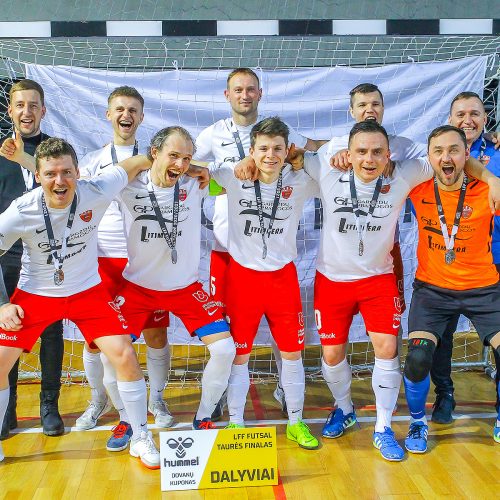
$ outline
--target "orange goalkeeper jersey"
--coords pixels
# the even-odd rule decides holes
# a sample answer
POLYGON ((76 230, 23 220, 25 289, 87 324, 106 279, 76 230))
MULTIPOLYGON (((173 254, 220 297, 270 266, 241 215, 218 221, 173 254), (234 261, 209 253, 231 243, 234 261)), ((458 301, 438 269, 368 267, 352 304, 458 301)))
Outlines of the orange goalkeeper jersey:
MULTIPOLYGON (((498 282, 499 277, 492 259, 491 246, 492 224, 493 220, 488 201, 488 185, 475 179, 468 180, 463 210, 454 244, 456 259, 452 264, 445 264, 445 244, 438 215, 434 191, 434 181, 431 179, 414 188, 410 194, 417 215, 419 234, 417 253, 418 263, 416 278, 424 282, 443 288, 455 290, 464 290, 488 286, 498 282)), ((439 190, 449 234, 451 233, 461 189, 453 191, 445 191, 439 190)))

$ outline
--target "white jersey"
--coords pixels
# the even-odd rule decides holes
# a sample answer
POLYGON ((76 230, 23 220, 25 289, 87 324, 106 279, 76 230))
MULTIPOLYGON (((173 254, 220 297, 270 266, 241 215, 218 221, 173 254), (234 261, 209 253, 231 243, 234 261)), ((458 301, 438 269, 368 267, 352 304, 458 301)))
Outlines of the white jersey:
MULTIPOLYGON (((118 204, 114 199, 109 206, 99 226, 98 233, 98 257, 127 258, 127 250, 126 239, 124 233, 122 216, 118 204)), ((111 150, 111 143, 104 147, 86 154, 79 163, 80 173, 82 177, 93 177, 101 174, 109 167, 113 165, 111 150)), ((125 160, 133 155, 134 145, 124 146, 115 145, 116 154, 118 162, 125 160)))
MULTIPOLYGON (((120 196, 121 207, 124 219, 128 250, 128 263, 123 273, 125 279, 145 288, 160 291, 166 291, 184 288, 198 280, 198 269, 200 261, 201 227, 201 205, 203 197, 207 194, 207 189, 200 190, 198 180, 183 175, 178 181, 179 187, 179 209, 176 245, 177 263, 172 263, 171 250, 164 237, 151 203, 147 188, 150 180, 149 171, 140 174, 124 189, 120 196)), ((152 185, 157 200, 170 235, 172 231, 174 187, 163 188, 152 185)))
MULTIPOLYGON (((262 232, 259 220, 254 183, 250 181, 241 181, 235 178, 232 163, 211 165, 211 174, 216 181, 226 189, 229 206, 229 231, 228 250, 233 259, 244 267, 260 271, 274 271, 282 268, 297 257, 296 238, 298 226, 305 200, 318 194, 318 185, 303 171, 294 172, 288 164, 283 170, 280 198, 271 232, 267 234, 267 256, 263 260, 263 247, 262 232)), ((270 184, 260 182, 264 225, 266 232, 268 231, 278 181, 270 184)))
MULTIPOLYGON (((64 282, 58 287, 54 282, 55 269, 42 212, 41 198, 43 190, 39 187, 14 200, 7 210, 0 215, 0 249, 6 251, 21 237, 23 242, 23 257, 18 288, 33 294, 54 297, 66 297, 86 290, 96 285, 101 281, 98 273, 97 250, 97 228, 111 201, 128 182, 127 173, 118 165, 106 170, 105 174, 91 180, 78 180, 76 192, 78 197, 74 220, 69 237, 63 266, 64 282)), ((57 248, 60 250, 70 210, 69 206, 63 209, 48 208, 57 248)))
MULTIPOLYGON (((427 155, 427 148, 425 144, 420 143, 416 143, 405 137, 401 136, 389 135, 389 145, 391 153, 391 159, 394 161, 402 161, 422 157, 427 155)), ((328 157, 335 155, 338 151, 348 149, 348 144, 349 134, 346 135, 334 137, 328 142, 323 145, 318 151, 318 153, 328 155, 328 157)))
POLYGON ((344 173, 330 167, 328 155, 305 153, 304 169, 319 183, 324 216, 317 262, 317 270, 333 281, 351 281, 393 272, 393 262, 390 253, 393 247, 396 226, 401 209, 411 189, 434 176, 432 167, 426 158, 415 159, 396 164, 392 178, 384 178, 382 188, 371 220, 366 223, 368 210, 375 188, 376 180, 365 184, 354 175, 358 201, 361 214, 359 223, 363 232, 364 254, 359 256, 359 236, 352 208, 349 177, 349 173, 344 173))
MULTIPOLYGON (((203 130, 196 139, 196 151, 194 158, 200 161, 213 161, 217 163, 222 163, 226 162, 234 166, 241 160, 240 156, 233 133, 235 125, 230 117, 226 119, 220 120, 203 130)), ((215 239, 214 246, 214 250, 221 251, 227 251, 228 241, 228 203, 226 195, 216 196, 213 220, 213 230, 215 239)), ((259 116, 254 124, 245 127, 237 125, 236 126, 242 145, 245 154, 248 155, 250 147, 250 132, 253 126, 266 117, 259 116)), ((307 139, 296 132, 293 128, 288 125, 289 131, 289 143, 294 143, 297 147, 302 148, 306 145, 307 139)))

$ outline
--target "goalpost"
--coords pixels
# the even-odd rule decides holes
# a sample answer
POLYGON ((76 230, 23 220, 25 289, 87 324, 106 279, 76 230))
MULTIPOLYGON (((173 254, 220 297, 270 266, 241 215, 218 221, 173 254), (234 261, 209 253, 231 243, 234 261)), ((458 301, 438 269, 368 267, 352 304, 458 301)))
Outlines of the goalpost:
MULTIPOLYGON (((229 114, 229 108, 222 94, 227 74, 232 68, 246 66, 255 69, 261 78, 264 94, 259 108, 262 114, 278 114, 305 136, 326 139, 346 133, 352 124, 347 112, 349 88, 366 81, 377 83, 384 93, 386 110, 384 124, 390 133, 397 133, 422 141, 433 127, 445 122, 451 97, 463 90, 473 90, 483 96, 488 115, 488 129, 492 131, 498 122, 499 36, 439 36, 397 37, 391 36, 253 37, 94 38, 88 39, 0 40, 0 136, 10 133, 6 105, 9 87, 17 78, 30 77, 42 83, 46 94, 48 112, 41 127, 49 134, 64 137, 76 146, 79 155, 110 142, 110 127, 103 118, 107 95, 119 84, 135 85, 145 98, 145 122, 139 129, 139 141, 144 148, 157 129, 175 123, 185 126, 195 135, 204 127, 229 114)), ((298 244, 300 255, 298 264, 309 346, 305 352, 305 366, 310 377, 320 376, 320 355, 312 305, 312 284, 321 218, 317 204, 310 202, 299 227, 298 244)), ((170 341, 174 343, 171 375, 181 381, 198 379, 207 358, 204 349, 186 335, 178 320, 171 318, 170 341)), ((462 320, 460 330, 465 332, 455 337, 454 367, 489 367, 488 354, 474 337, 467 334, 468 324, 462 320)), ((401 215, 402 248, 405 262, 405 292, 408 305, 415 268, 415 222, 409 212, 401 215)), ((72 324, 65 323, 66 349, 63 372, 69 382, 83 376, 81 359, 82 341, 72 324)), ((365 341, 363 323, 356 317, 351 333, 350 361, 356 371, 369 370, 374 359, 371 345, 365 341)), ((271 351, 266 345, 270 334, 263 323, 250 364, 254 380, 276 375, 271 351)), ((211 237, 210 202, 206 203, 203 218, 201 278, 206 281, 211 237)), ((34 353, 22 356, 21 377, 31 378, 40 376, 36 347, 34 353)), ((139 356, 143 362, 145 348, 138 343, 139 356)))

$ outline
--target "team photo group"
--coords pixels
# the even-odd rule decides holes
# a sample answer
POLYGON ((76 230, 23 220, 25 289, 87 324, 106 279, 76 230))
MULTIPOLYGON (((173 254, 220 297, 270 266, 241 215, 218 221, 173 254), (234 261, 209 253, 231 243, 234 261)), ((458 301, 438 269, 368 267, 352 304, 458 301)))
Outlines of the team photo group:
POLYGON ((55 437, 65 432, 58 405, 64 349, 62 319, 74 321, 84 338, 83 364, 91 392, 90 405, 76 421, 77 430, 94 429, 99 418, 114 408, 120 416, 105 446, 110 453, 126 450, 150 469, 160 468, 160 455, 148 425, 148 410, 159 427, 170 428, 175 421, 163 397, 170 369, 171 351, 167 336, 170 313, 178 318, 190 334, 206 345, 208 357, 201 380, 201 398, 191 426, 200 431, 214 428, 227 405, 229 428, 245 427, 244 412, 250 385, 249 360, 262 317, 268 321, 279 380, 274 395, 287 415, 286 437, 305 450, 317 450, 322 439, 339 438, 358 422, 351 394, 352 372, 347 357, 349 329, 355 315, 361 313, 375 357, 371 378, 376 410, 373 444, 385 460, 402 461, 408 453, 426 453, 428 437, 426 404, 432 378, 437 396, 431 418, 435 423, 451 423, 455 403, 451 367, 453 336, 461 314, 471 321, 481 342, 492 349, 497 368, 495 384, 497 418, 493 427, 493 440, 500 444, 500 177, 500 154, 496 134, 486 134, 487 117, 481 96, 465 88, 449 102, 449 120, 430 132, 426 145, 387 132, 383 125, 384 95, 374 83, 362 83, 351 89, 349 112, 354 122, 348 135, 320 140, 304 137, 279 117, 259 114, 262 92, 259 76, 249 68, 236 68, 228 74, 225 92, 229 116, 202 130, 196 138, 174 122, 156 132, 144 152, 135 137, 144 117, 144 97, 132 86, 118 86, 109 95, 106 116, 110 126, 108 144, 79 158, 69 141, 43 134, 44 89, 32 79, 19 80, 10 88, 8 110, 13 132, 0 143, 0 404, 1 440, 17 427, 18 369, 20 354, 30 351, 40 337, 41 376, 40 415, 44 434, 55 437), (322 426, 321 437, 315 436, 302 418, 306 385, 303 355, 306 342, 303 309, 296 265, 298 228, 307 199, 319 198, 323 215, 314 282, 314 316, 322 350, 320 371, 331 393, 333 409, 322 426), (409 205, 418 223, 417 267, 408 319, 408 344, 400 354, 401 316, 405 309, 402 256, 399 241, 399 216, 409 205), (213 234, 209 282, 203 287, 199 275, 203 202, 214 197, 213 234), (407 436, 395 436, 391 424, 402 382, 410 418, 407 436), (145 342, 150 397, 133 343, 142 335, 145 342))

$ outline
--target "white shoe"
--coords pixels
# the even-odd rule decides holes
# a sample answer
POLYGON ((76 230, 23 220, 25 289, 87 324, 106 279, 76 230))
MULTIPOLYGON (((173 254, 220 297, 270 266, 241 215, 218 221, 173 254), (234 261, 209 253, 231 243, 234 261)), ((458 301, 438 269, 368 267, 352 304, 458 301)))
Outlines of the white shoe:
POLYGON ((1 443, 0 444, 0 462, 4 460, 5 456, 3 452, 3 449, 1 443))
POLYGON ((99 418, 103 415, 109 412, 113 407, 111 402, 108 397, 104 402, 95 401, 89 401, 89 405, 85 411, 76 421, 75 425, 77 429, 82 430, 86 430, 91 429, 95 427, 99 418))
POLYGON ((174 418, 170 412, 167 405, 163 399, 160 399, 149 403, 148 408, 149 412, 151 412, 155 418, 155 424, 163 428, 167 428, 172 427, 174 422, 174 418))
POLYGON ((287 408, 284 390, 283 389, 278 383, 273 393, 273 396, 280 405, 281 407, 282 413, 284 416, 288 416, 287 412, 287 408))
POLYGON ((142 431, 139 439, 131 441, 129 451, 130 455, 140 459, 144 466, 150 469, 160 469, 160 455, 153 440, 151 432, 142 431))

